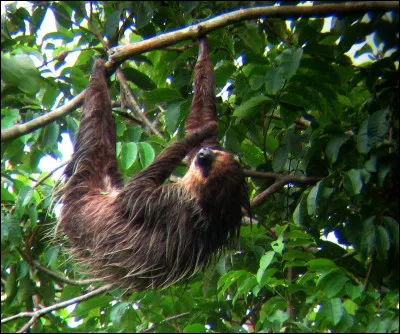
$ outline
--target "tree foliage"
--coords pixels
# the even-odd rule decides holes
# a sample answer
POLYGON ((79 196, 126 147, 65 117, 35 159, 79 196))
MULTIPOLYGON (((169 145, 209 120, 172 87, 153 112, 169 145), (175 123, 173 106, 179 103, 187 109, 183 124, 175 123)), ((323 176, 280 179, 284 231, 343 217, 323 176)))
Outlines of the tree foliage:
MULTIPOLYGON (((237 153, 248 175, 249 193, 253 208, 253 223, 243 222, 239 247, 231 253, 221 254, 219 261, 187 282, 167 289, 126 294, 122 291, 97 292, 98 282, 86 282, 63 249, 61 242, 49 239, 57 220, 52 199, 56 180, 39 168, 40 159, 48 155, 59 160, 63 156, 58 145, 66 134, 73 140, 79 123, 80 109, 71 109, 69 113, 32 132, 21 133, 13 140, 2 141, 1 218, 2 332, 26 331, 47 332, 251 332, 255 331, 278 332, 399 332, 399 204, 397 199, 398 179, 399 93, 398 10, 389 12, 375 11, 333 17, 327 30, 324 17, 260 18, 238 22, 207 34, 214 66, 220 125, 220 142, 225 149, 237 153), (74 309, 59 304, 80 296, 74 309), (326 235, 334 235, 338 242, 327 240, 326 235), (353 60, 360 57, 365 60, 357 66, 353 60), (46 312, 52 304, 57 310, 46 312), (348 52, 358 45, 356 53, 348 52)), ((7 3, 1 22, 1 85, 2 131, 33 120, 65 104, 87 87, 92 64, 97 57, 107 58, 106 48, 140 41, 213 18, 222 13, 252 6, 253 2, 79 2, 32 2, 26 8, 7 3), (45 29, 44 17, 51 14, 56 18, 54 30, 45 29), (41 31, 47 31, 43 38, 37 37, 41 31)), ((165 48, 135 55, 120 65, 140 112, 126 93, 121 94, 122 83, 119 76, 112 75, 110 86, 118 137, 117 152, 120 165, 127 179, 151 163, 157 154, 173 140, 184 135, 183 127, 192 97, 193 68, 197 58, 197 45, 192 39, 165 48)), ((186 168, 178 167, 175 175, 182 176, 186 168)))

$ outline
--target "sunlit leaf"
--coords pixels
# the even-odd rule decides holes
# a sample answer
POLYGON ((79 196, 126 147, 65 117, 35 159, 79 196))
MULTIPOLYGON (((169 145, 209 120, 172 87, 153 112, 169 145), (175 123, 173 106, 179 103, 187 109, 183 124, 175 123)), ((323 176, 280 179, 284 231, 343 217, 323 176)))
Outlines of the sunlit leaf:
POLYGON ((139 146, 139 154, 141 166, 144 168, 150 165, 153 161, 155 157, 155 153, 151 145, 145 142, 142 142, 138 144, 139 146))
POLYGON ((130 168, 136 160, 138 152, 138 148, 136 143, 132 142, 130 143, 125 143, 122 145, 121 152, 121 160, 123 168, 126 170, 130 168))

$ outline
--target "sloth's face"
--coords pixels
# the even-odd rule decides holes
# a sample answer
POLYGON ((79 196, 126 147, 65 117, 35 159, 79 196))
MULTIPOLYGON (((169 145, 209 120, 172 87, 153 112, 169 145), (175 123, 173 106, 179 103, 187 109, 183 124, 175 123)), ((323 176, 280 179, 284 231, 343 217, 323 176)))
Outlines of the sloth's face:
POLYGON ((207 147, 203 147, 196 154, 192 161, 189 169, 182 179, 182 184, 191 192, 200 190, 200 188, 209 186, 211 183, 218 182, 222 187, 224 183, 242 183, 242 177, 235 177, 239 175, 240 167, 239 163, 235 160, 232 154, 224 151, 207 147))

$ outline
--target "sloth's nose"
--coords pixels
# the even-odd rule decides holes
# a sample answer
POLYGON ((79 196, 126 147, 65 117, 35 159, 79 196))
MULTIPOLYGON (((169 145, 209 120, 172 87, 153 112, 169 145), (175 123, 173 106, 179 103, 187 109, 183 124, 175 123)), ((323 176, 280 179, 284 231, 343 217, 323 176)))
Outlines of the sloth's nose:
POLYGON ((206 148, 201 148, 198 153, 198 158, 204 160, 210 160, 212 159, 214 155, 213 151, 209 148, 205 147, 206 148))

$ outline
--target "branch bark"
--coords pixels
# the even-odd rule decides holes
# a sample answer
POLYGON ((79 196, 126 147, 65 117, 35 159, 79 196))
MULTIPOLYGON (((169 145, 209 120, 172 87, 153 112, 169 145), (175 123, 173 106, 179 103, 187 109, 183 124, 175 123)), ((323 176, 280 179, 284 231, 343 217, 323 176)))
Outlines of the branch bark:
POLYGON ((270 18, 273 17, 292 18, 299 17, 321 17, 333 15, 347 15, 372 11, 376 11, 399 10, 399 3, 396 1, 368 1, 366 2, 352 2, 336 4, 326 4, 314 6, 307 6, 257 7, 243 9, 224 14, 192 26, 164 34, 132 44, 116 47, 109 50, 110 62, 114 63, 114 66, 134 55, 166 47, 188 39, 197 39, 201 34, 206 34, 229 25, 237 23, 242 21, 264 17, 270 18))
POLYGON ((54 110, 54 111, 48 113, 23 124, 18 124, 8 129, 1 131, 1 142, 9 141, 32 132, 62 117, 81 105, 84 98, 85 90, 79 94, 63 106, 54 110))
POLYGON ((85 294, 78 297, 67 300, 41 309, 37 311, 31 312, 22 312, 12 316, 0 320, 2 324, 13 320, 18 318, 29 317, 34 318, 38 318, 46 314, 56 310, 64 308, 68 306, 91 298, 109 290, 112 287, 109 285, 105 285, 101 287, 85 294))
POLYGON ((286 175, 282 176, 282 174, 274 173, 267 173, 250 171, 246 170, 244 175, 256 177, 272 178, 276 178, 275 182, 270 186, 262 192, 253 198, 250 203, 251 208, 255 207, 262 203, 267 197, 280 190, 284 186, 290 183, 294 183, 298 184, 298 183, 311 185, 317 183, 322 178, 316 177, 297 176, 291 175, 286 175))

